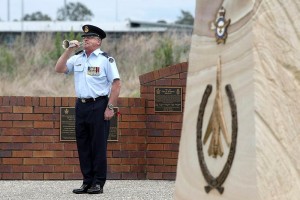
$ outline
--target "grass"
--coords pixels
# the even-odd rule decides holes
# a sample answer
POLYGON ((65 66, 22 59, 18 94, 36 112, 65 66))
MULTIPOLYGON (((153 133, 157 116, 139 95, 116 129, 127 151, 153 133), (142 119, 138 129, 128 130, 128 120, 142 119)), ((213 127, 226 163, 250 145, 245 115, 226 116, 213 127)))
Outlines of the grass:
MULTIPOLYGON (((59 56, 63 50, 57 42, 57 38, 51 34, 42 33, 38 35, 33 41, 26 37, 18 37, 12 45, 0 44, 0 96, 58 96, 62 97, 67 96, 75 96, 73 78, 73 76, 67 76, 63 74, 59 74, 54 71, 54 67, 59 56)), ((118 39, 104 39, 101 49, 112 55, 116 60, 122 81, 121 97, 138 97, 140 88, 139 79, 139 75, 170 65, 187 61, 188 57, 191 39, 191 35, 173 32, 170 32, 161 34, 155 33, 147 35, 125 35, 118 39)))

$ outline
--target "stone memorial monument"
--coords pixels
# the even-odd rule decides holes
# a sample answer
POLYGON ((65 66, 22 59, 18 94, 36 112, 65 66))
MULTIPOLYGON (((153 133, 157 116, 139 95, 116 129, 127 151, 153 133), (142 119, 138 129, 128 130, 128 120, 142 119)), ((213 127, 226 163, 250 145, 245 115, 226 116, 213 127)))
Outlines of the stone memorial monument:
POLYGON ((189 62, 182 132, 181 136, 174 197, 179 200, 298 200, 300 195, 300 0, 197 0, 194 27, 189 62))

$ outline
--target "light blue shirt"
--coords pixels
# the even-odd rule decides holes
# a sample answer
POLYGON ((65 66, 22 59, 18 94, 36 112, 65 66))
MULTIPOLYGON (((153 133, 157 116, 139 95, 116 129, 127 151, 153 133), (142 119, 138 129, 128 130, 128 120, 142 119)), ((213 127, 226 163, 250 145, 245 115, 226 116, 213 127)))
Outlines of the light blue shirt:
POLYGON ((111 57, 108 58, 101 54, 104 52, 97 48, 88 58, 85 52, 73 56, 69 58, 66 65, 68 69, 66 73, 67 74, 74 72, 75 91, 78 98, 95 98, 99 96, 105 96, 110 94, 111 85, 114 79, 120 79, 119 73, 114 59, 111 57))

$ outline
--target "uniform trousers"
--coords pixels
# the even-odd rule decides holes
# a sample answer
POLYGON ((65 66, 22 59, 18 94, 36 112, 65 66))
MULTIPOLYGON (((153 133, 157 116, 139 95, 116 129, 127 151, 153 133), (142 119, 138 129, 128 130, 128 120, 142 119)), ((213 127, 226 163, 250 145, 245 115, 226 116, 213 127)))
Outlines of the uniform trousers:
POLYGON ((104 120, 104 112, 107 106, 108 101, 108 97, 98 98, 97 101, 83 103, 78 99, 76 103, 75 112, 75 123, 76 139, 79 159, 81 171, 83 176, 83 184, 93 185, 96 184, 100 184, 102 188, 105 185, 107 170, 107 158, 106 154, 107 146, 107 141, 109 133, 109 127, 110 125, 109 120, 104 120))

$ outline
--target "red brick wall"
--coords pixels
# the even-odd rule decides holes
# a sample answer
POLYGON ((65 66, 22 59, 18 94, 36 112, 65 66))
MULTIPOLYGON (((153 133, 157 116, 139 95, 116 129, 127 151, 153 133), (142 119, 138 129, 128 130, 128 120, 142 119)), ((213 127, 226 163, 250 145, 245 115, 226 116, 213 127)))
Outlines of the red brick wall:
MULTIPOLYGON (((154 87, 174 86, 183 88, 183 106, 184 102, 187 69, 188 63, 179 64, 148 73, 140 76, 141 92, 141 98, 119 98, 118 105, 120 113, 118 126, 119 130, 119 134, 118 141, 109 142, 107 154, 108 156, 108 179, 157 179, 174 180, 176 175, 177 159, 183 112, 177 113, 158 113, 154 112, 154 87)), ((0 179, 5 180, 62 180, 81 179, 76 143, 69 141, 60 141, 60 107, 74 107, 76 98, 72 97, 32 97, 0 96, 0 179)))
POLYGON ((177 161, 179 144, 182 122, 183 112, 177 113, 158 113, 154 111, 154 87, 182 87, 183 91, 183 106, 185 96, 187 71, 188 63, 181 63, 176 65, 148 73, 140 76, 141 90, 141 97, 145 99, 146 119, 146 139, 147 143, 146 156, 146 163, 147 179, 159 179, 174 180, 176 176, 177 161))

